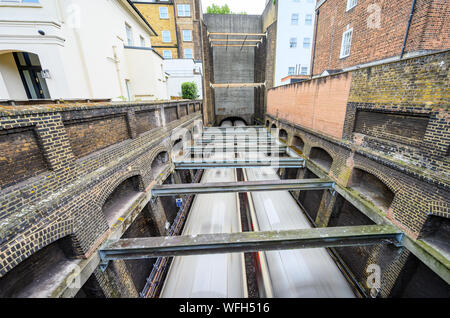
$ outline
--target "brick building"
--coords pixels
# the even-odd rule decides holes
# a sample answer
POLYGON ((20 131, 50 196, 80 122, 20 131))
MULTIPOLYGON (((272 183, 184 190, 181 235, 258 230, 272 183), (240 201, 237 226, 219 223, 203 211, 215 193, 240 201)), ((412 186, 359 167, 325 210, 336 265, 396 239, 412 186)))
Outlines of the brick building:
POLYGON ((285 177, 300 178, 329 177, 336 181, 337 198, 325 192, 315 191, 299 194, 298 199, 317 226, 338 226, 362 224, 394 224, 406 234, 404 247, 390 251, 363 247, 335 250, 337 254, 351 270, 356 281, 363 284, 367 278, 367 269, 370 264, 381 264, 383 286, 380 292, 382 297, 417 296, 424 297, 448 295, 448 241, 450 217, 449 133, 450 129, 448 91, 450 54, 448 50, 444 52, 431 53, 394 62, 341 72, 275 88, 268 90, 266 126, 279 129, 279 136, 307 159, 307 171, 280 171, 285 177), (414 291, 409 283, 421 286, 422 291, 414 291))
POLYGON ((340 70, 363 64, 384 60, 397 60, 401 55, 408 56, 450 48, 450 5, 448 1, 438 0, 395 1, 377 0, 318 0, 316 7, 315 39, 313 45, 313 56, 311 64, 314 75, 319 75, 328 70, 340 70))
POLYGON ((188 58, 198 60, 202 60, 200 33, 200 24, 202 13, 200 0, 184 0, 164 1, 160 0, 146 1, 139 1, 132 1, 139 10, 156 31, 158 35, 152 39, 154 48, 166 59, 173 58, 188 58))

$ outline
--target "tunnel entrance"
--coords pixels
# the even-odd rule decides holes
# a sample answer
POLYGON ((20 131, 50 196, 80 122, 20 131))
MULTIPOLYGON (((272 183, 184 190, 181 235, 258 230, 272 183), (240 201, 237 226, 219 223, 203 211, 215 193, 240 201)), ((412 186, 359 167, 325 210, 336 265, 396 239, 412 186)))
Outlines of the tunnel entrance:
POLYGON ((139 176, 136 175, 123 181, 109 196, 103 205, 102 210, 106 218, 108 225, 111 227, 115 222, 135 201, 141 193, 139 176))
POLYGON ((233 116, 235 117, 228 117, 224 119, 220 122, 219 126, 222 126, 223 123, 228 121, 231 122, 232 126, 234 126, 236 121, 243 121, 247 127, 248 124, 246 120, 245 120, 241 117, 233 116))
POLYGON ((370 201, 385 212, 387 212, 394 198, 394 193, 380 180, 376 176, 358 168, 354 168, 350 180, 349 187, 350 187, 358 191, 366 197, 370 201))

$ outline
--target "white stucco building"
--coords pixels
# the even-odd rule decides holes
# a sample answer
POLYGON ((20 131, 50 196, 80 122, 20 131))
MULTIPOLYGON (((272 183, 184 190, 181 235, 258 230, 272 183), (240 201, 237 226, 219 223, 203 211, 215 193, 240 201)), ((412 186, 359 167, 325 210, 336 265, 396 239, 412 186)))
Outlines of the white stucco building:
POLYGON ((0 100, 53 99, 88 99, 143 100, 167 99, 166 75, 164 74, 162 57, 151 48, 151 37, 156 33, 128 0, 0 0, 0 100))
POLYGON ((275 73, 274 85, 277 86, 289 83, 289 81, 282 82, 282 79, 290 75, 310 75, 310 68, 311 56, 313 45, 313 38, 315 18, 315 0, 280 0, 276 2, 277 8, 275 11, 277 23, 275 73))
POLYGON ((169 98, 174 97, 182 97, 182 84, 186 82, 192 82, 196 83, 198 90, 199 99, 203 99, 203 84, 202 75, 203 77, 202 62, 200 61, 195 61, 192 59, 166 59, 164 62, 164 70, 168 76, 167 84, 168 94, 169 98))

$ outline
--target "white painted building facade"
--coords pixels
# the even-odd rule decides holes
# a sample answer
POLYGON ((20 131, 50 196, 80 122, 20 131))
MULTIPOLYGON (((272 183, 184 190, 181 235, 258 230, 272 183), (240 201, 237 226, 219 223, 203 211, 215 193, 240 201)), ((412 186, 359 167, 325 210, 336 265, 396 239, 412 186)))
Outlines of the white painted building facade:
POLYGON ((310 68, 311 56, 313 45, 313 38, 315 18, 315 0, 277 0, 277 31, 276 50, 275 73, 275 86, 286 84, 289 82, 282 82, 282 79, 290 75, 310 75, 310 68))
POLYGON ((0 0, 0 100, 53 99, 97 99, 128 100, 146 100, 167 99, 166 76, 163 69, 163 59, 151 47, 151 36, 155 34, 152 28, 140 15, 128 0, 0 0))
POLYGON ((203 74, 202 65, 201 61, 195 61, 192 59, 166 59, 164 62, 164 70, 168 76, 167 84, 168 94, 169 98, 174 97, 182 97, 182 84, 186 82, 192 82, 196 83, 198 90, 199 99, 203 99, 203 79, 202 81, 203 74))

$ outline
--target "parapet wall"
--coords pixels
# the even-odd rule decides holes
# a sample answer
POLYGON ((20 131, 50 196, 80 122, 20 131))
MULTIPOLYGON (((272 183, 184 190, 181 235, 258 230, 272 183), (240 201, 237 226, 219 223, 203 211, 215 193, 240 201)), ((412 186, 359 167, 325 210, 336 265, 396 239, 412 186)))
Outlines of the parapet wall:
POLYGON ((1 184, 0 197, 0 278, 37 251, 61 238, 66 238, 75 257, 84 258, 91 255, 109 232, 109 227, 102 210, 105 201, 118 185, 126 179, 137 176, 139 191, 144 191, 155 179, 151 166, 157 155, 163 152, 171 153, 173 130, 181 127, 192 133, 195 121, 201 121, 202 101, 183 101, 173 102, 139 103, 113 103, 27 106, 0 106, 0 180, 1 184))
MULTIPOLYGON (((422 238, 435 216, 445 224, 450 217, 450 171, 449 167, 450 131, 449 69, 450 61, 450 52, 448 51, 366 68, 279 87, 269 90, 268 109, 265 124, 286 130, 290 141, 302 144, 302 151, 308 158, 316 156, 319 163, 325 160, 317 155, 320 148, 327 153, 329 170, 327 174, 344 187, 354 189, 352 183, 359 182, 358 174, 364 175, 363 171, 378 180, 369 194, 376 197, 376 189, 385 186, 387 207, 381 214, 414 238, 422 238)), ((372 205, 379 209, 380 198, 375 198, 372 205)))

